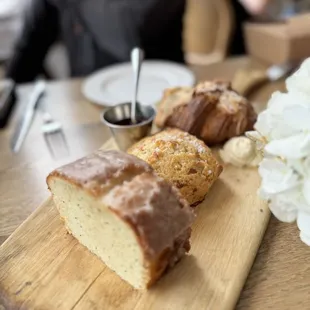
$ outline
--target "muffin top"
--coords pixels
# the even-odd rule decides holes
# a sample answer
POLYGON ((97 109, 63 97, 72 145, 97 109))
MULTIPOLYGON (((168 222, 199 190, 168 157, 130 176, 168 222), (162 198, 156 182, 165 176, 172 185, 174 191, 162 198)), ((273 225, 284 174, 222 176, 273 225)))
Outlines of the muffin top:
POLYGON ((178 129, 173 129, 169 128, 152 136, 145 138, 137 143, 128 150, 128 153, 136 156, 145 161, 153 167, 157 174, 171 183, 178 188, 182 196, 192 205, 196 205, 204 199, 205 195, 214 182, 218 177, 222 171, 222 167, 214 156, 212 152, 202 141, 191 135, 178 129))

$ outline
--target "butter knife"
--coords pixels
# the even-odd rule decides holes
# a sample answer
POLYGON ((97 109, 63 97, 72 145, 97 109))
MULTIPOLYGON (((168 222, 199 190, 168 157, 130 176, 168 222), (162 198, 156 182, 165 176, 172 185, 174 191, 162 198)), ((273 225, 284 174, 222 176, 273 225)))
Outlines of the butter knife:
POLYGON ((36 111, 36 107, 40 99, 44 93, 46 88, 46 83, 42 80, 38 80, 35 85, 31 94, 28 102, 25 108, 25 112, 21 114, 11 140, 11 150, 15 153, 19 152, 32 124, 34 116, 36 111))

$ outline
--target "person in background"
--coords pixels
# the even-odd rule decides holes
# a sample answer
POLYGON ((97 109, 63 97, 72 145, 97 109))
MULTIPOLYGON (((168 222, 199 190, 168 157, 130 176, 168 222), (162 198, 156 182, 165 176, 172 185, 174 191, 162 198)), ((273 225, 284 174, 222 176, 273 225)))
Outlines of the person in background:
POLYGON ((255 17, 259 17, 260 19, 273 20, 277 20, 289 17, 299 13, 306 12, 310 10, 310 0, 238 0, 244 7, 248 12, 250 14, 255 17))
POLYGON ((234 55, 245 54, 245 42, 243 30, 243 23, 247 21, 268 22, 275 21, 292 16, 296 14, 305 12, 310 11, 310 0, 232 0, 232 5, 235 17, 234 39, 233 39, 229 49, 229 54, 234 55))
POLYGON ((138 46, 144 49, 146 59, 156 59, 168 60, 183 63, 184 59, 182 48, 182 22, 186 4, 186 0, 68 0, 32 0, 27 7, 23 25, 12 56, 6 67, 6 77, 13 79, 17 83, 28 82, 33 80, 44 71, 44 60, 51 46, 60 39, 65 45, 69 59, 71 76, 84 76, 99 68, 130 60, 130 52, 133 47, 138 46))
MULTIPOLYGON (((183 17, 186 6, 186 0, 26 0, 30 2, 27 7, 23 25, 12 56, 6 67, 6 77, 13 79, 17 83, 33 81, 41 73, 47 75, 44 66, 44 60, 52 45, 57 41, 61 40, 65 46, 68 57, 71 77, 87 75, 98 69, 121 62, 129 61, 131 49, 136 46, 143 47, 146 59, 160 59, 184 63, 183 47, 183 17)), ((244 54, 245 50, 242 26, 243 22, 256 17, 261 17, 267 12, 274 17, 292 14, 296 11, 296 3, 304 9, 310 0, 232 0, 236 24, 228 55, 237 55, 244 54)))

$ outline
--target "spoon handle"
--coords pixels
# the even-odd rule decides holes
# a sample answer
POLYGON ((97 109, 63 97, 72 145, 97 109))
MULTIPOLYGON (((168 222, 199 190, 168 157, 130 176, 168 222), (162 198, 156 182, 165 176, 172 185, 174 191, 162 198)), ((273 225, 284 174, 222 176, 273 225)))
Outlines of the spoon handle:
POLYGON ((134 77, 134 91, 132 100, 131 111, 131 119, 132 123, 136 123, 137 121, 136 117, 137 105, 137 98, 139 82, 140 73, 141 67, 144 57, 144 53, 142 49, 138 48, 134 48, 131 53, 131 61, 134 77))

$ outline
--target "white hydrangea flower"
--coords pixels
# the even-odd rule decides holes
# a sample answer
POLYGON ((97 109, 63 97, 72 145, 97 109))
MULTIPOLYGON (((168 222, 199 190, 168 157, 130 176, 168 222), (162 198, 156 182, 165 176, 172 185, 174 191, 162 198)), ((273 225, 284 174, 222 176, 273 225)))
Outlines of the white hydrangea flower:
POLYGON ((273 195, 287 191, 301 184, 300 176, 291 168, 287 165, 281 160, 276 158, 264 158, 260 164, 259 169, 259 173, 262 179, 260 190, 260 194, 262 195, 264 199, 270 199, 273 195))
POLYGON ((310 155, 310 102, 305 102, 301 99, 290 94, 290 96, 295 97, 295 101, 294 105, 285 105, 282 111, 280 124, 276 124, 278 127, 274 130, 277 130, 278 134, 273 136, 270 142, 266 146, 266 151, 270 154, 287 158, 302 158, 310 155), (286 128, 283 132, 282 136, 279 134, 284 125, 286 128), (294 144, 294 148, 290 147, 294 144))
POLYGON ((268 103, 266 110, 260 113, 254 127, 255 131, 248 132, 246 135, 256 142, 257 149, 263 152, 264 158, 260 164, 259 169, 259 173, 261 177, 261 185, 258 192, 260 197, 268 202, 271 212, 280 220, 286 222, 291 222, 296 221, 300 231, 300 236, 301 240, 310 246, 310 59, 309 57, 293 75, 286 80, 288 93, 275 92, 271 97, 268 103))
POLYGON ((296 221, 298 213, 296 208, 295 205, 293 205, 289 204, 283 195, 276 197, 270 201, 269 206, 269 207, 271 211, 280 221, 290 223, 296 221))
POLYGON ((268 141, 279 138, 290 136, 291 132, 284 124, 282 117, 283 110, 285 106, 285 101, 280 98, 284 95, 280 93, 275 93, 271 98, 268 105, 267 109, 259 114, 254 129, 262 135, 268 141), (282 100, 284 104, 279 104, 282 100))
POLYGON ((302 188, 301 188, 303 196, 305 200, 306 205, 307 203, 306 212, 310 205, 310 156, 305 158, 297 160, 296 159, 287 161, 287 165, 292 169, 298 173, 302 181, 302 188))
POLYGON ((286 79, 286 87, 288 91, 293 93, 298 92, 302 93, 303 95, 308 96, 310 97, 310 90, 309 86, 310 76, 310 58, 307 58, 302 64, 298 70, 292 75, 286 79))
POLYGON ((309 246, 310 246, 310 224, 309 226, 310 220, 310 213, 308 212, 300 212, 298 213, 297 224, 300 231, 300 238, 303 242, 309 246))

